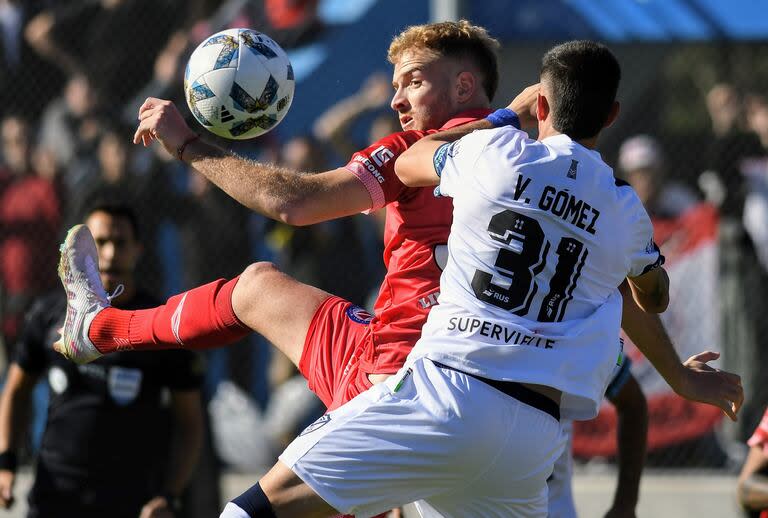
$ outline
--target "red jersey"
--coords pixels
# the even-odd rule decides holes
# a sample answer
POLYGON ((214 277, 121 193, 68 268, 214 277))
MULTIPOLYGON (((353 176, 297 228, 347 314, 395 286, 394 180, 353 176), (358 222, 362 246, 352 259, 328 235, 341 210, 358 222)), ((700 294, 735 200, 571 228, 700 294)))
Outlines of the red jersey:
MULTIPOLYGON (((434 251, 445 250, 452 220, 452 203, 450 198, 435 197, 433 187, 410 188, 404 185, 395 174, 394 166, 396 158, 419 139, 438 130, 424 131, 407 131, 387 136, 365 149, 354 154, 346 166, 367 188, 372 200, 371 212, 386 206, 386 221, 384 235, 384 260, 387 271, 374 307, 374 317, 370 323, 373 347, 369 347, 360 362, 363 369, 373 373, 394 373, 404 364, 406 357, 420 336, 430 308, 437 303, 442 265, 438 265, 434 251)), ((452 128, 487 116, 491 110, 473 110, 460 114, 446 123, 440 130, 452 128)))

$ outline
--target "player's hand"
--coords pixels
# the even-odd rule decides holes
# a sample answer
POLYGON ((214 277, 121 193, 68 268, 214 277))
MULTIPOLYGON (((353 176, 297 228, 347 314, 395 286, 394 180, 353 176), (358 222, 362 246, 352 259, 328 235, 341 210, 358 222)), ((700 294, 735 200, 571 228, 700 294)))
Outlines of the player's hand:
POLYGON ((8 470, 0 470, 0 507, 7 509, 11 508, 13 506, 14 502, 13 490, 15 481, 15 473, 8 470))
POLYGON ((519 118, 522 130, 523 129, 536 127, 538 121, 536 113, 537 109, 537 101, 540 88, 540 82, 527 87, 513 99, 508 108, 516 112, 519 118))
POLYGON ((146 503, 142 508, 139 518, 176 518, 174 513, 165 497, 161 496, 156 496, 146 503))
POLYGON ((733 421, 737 421, 737 414, 744 400, 744 394, 740 376, 708 366, 708 362, 718 359, 720 354, 716 352, 706 351, 689 358, 683 365, 683 375, 677 387, 673 387, 679 395, 687 399, 717 406, 733 421))
POLYGON ((140 106, 138 118, 140 122, 133 139, 134 144, 142 143, 146 147, 156 138, 172 156, 176 156, 176 150, 184 143, 197 135, 188 127, 181 114, 171 101, 150 97, 140 106))

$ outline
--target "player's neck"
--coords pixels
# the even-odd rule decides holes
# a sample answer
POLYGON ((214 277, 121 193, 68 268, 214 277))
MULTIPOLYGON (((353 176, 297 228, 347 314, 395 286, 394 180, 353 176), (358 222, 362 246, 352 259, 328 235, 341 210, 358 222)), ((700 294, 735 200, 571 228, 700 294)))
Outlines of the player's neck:
MULTIPOLYGON (((557 130, 550 124, 545 121, 539 123, 539 131, 538 140, 543 140, 546 138, 564 134, 557 130)), ((598 135, 582 139, 571 139, 588 149, 595 149, 597 145, 598 135)))

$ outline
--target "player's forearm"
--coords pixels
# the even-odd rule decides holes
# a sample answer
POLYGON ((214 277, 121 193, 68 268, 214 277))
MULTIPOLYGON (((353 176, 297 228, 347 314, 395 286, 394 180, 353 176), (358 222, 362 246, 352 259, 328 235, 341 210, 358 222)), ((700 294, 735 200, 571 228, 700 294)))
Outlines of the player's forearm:
POLYGON ((322 191, 322 184, 312 175, 304 174, 274 165, 255 161, 240 157, 197 139, 184 149, 183 159, 231 197, 249 209, 272 219, 295 225, 314 223, 304 215, 306 209, 322 191))
POLYGON ((658 315, 645 312, 636 304, 628 285, 625 281, 620 288, 623 298, 622 327, 628 336, 675 392, 679 391, 684 371, 683 365, 658 315))
POLYGON ((768 477, 762 475, 754 474, 739 481, 738 488, 738 496, 739 502, 744 508, 752 510, 762 510, 768 508, 768 477))

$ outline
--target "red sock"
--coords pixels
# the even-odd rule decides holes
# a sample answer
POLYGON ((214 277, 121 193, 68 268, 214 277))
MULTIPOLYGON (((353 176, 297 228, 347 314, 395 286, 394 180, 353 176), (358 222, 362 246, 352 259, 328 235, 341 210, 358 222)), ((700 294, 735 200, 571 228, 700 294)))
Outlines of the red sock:
POLYGON ((99 313, 90 325, 88 335, 95 346, 102 354, 126 349, 143 350, 154 350, 178 348, 205 349, 229 345, 253 332, 236 317, 232 308, 232 293, 239 277, 228 281, 221 279, 172 297, 161 307, 134 311, 108 308, 99 313))

